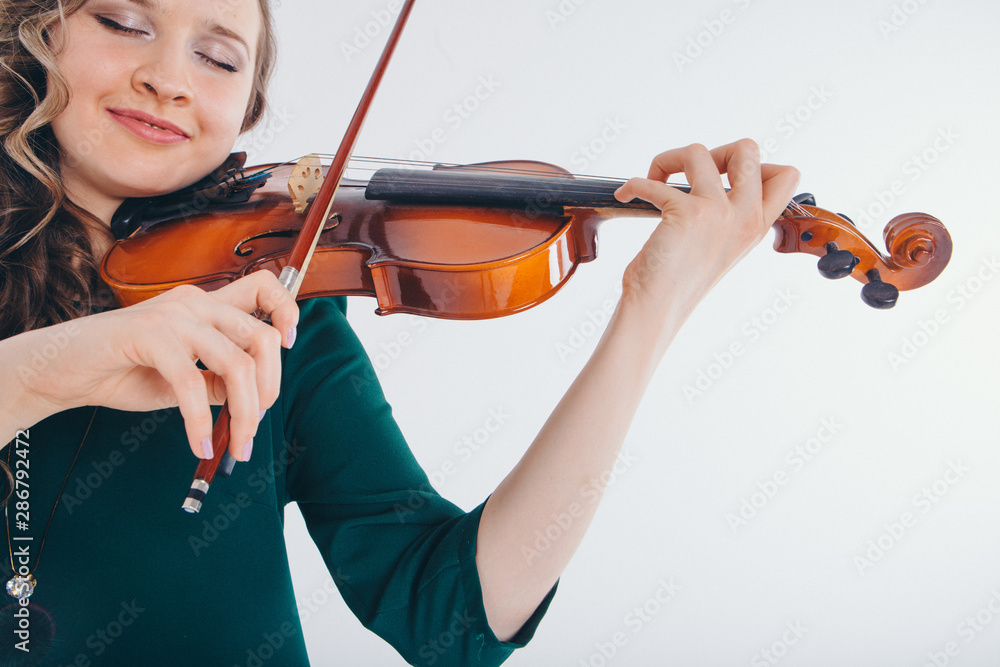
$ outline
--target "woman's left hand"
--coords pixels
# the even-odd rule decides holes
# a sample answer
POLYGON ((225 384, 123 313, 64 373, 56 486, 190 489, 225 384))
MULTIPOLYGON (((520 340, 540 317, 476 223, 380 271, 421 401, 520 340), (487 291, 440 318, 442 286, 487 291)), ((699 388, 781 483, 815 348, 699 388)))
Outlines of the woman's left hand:
POLYGON ((616 197, 623 202, 639 197, 657 206, 662 212, 662 220, 640 252, 627 269, 623 281, 623 303, 636 302, 645 313, 684 318, 745 253, 757 244, 790 201, 799 180, 799 172, 792 167, 760 163, 758 145, 750 139, 744 139, 709 151, 699 144, 667 151, 654 158, 647 178, 632 178, 616 192, 616 197), (671 174, 684 172, 691 187, 689 194, 665 184, 671 174), (720 174, 727 174, 732 188, 726 193, 720 174))

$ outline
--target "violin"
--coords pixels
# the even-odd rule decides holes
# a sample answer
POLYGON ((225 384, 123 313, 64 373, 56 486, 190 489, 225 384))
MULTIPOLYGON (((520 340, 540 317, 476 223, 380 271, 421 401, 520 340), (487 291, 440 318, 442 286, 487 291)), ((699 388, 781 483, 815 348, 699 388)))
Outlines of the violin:
MULTIPOLYGON (((577 177, 555 166, 531 161, 503 161, 475 165, 385 166, 363 181, 345 178, 346 168, 370 105, 415 1, 406 0, 376 67, 329 168, 315 155, 295 163, 244 169, 245 155, 234 154, 203 181, 172 195, 127 201, 112 218, 112 231, 119 240, 101 262, 101 275, 125 307, 186 283, 213 290, 254 271, 271 270, 296 298, 335 295, 368 295, 377 298, 379 314, 402 312, 453 319, 479 319, 514 314, 548 299, 569 279, 578 264, 597 258, 597 225, 612 217, 661 215, 656 208, 645 202, 618 203, 613 194, 623 182, 606 179, 577 177)), ((936 218, 919 213, 894 218, 884 231, 889 257, 883 256, 845 217, 817 208, 811 194, 795 197, 775 223, 777 251, 818 254, 820 272, 831 279, 853 275, 866 283, 861 296, 873 308, 893 307, 900 289, 914 289, 935 279, 949 262, 952 246, 947 230, 936 218)), ((197 513, 216 473, 228 476, 236 462, 228 453, 230 415, 225 404, 213 428, 213 459, 200 462, 182 508, 197 513)))
MULTIPOLYGON (((625 181, 575 176, 555 165, 528 161, 505 161, 466 165, 395 164, 385 161, 367 180, 343 179, 331 214, 327 218, 297 298, 342 295, 375 297, 378 314, 402 313, 465 320, 499 317, 521 312, 550 298, 569 280, 579 264, 596 259, 598 225, 611 218, 660 216, 660 211, 644 201, 618 202, 612 193, 625 181)), ((133 304, 185 283, 212 290, 260 269, 280 274, 302 225, 301 209, 314 198, 306 195, 310 184, 321 183, 328 170, 315 155, 293 164, 272 164, 243 169, 244 154, 235 154, 207 180, 185 192, 149 200, 132 200, 111 222, 116 235, 129 235, 114 245, 101 263, 101 275, 125 306, 133 304)), ((851 276, 864 283, 861 299, 874 308, 892 308, 900 290, 916 289, 934 280, 946 266, 953 250, 950 235, 942 223, 930 215, 912 212, 892 219, 883 232, 888 255, 884 255, 845 217, 817 207, 811 194, 798 195, 775 222, 775 251, 818 255, 820 273, 829 279, 851 276)))

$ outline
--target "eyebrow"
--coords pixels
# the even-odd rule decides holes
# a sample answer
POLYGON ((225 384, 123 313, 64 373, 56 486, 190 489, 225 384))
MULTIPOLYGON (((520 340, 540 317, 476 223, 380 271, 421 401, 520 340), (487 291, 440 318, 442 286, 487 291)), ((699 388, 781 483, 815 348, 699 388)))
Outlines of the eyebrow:
MULTIPOLYGON (((251 53, 250 47, 241 35, 226 27, 212 20, 208 20, 204 22, 205 28, 210 32, 219 36, 230 39, 242 45, 245 50, 248 57, 251 53)), ((157 11, 162 11, 162 6, 158 0, 127 0, 130 2, 148 10, 157 11)))
POLYGON ((129 1, 142 7, 148 9, 161 9, 159 2, 156 0, 129 0, 129 1))
POLYGON ((249 46, 242 36, 226 27, 213 21, 206 21, 205 26, 209 32, 222 37, 230 39, 242 45, 245 50, 248 57, 250 57, 251 52, 249 46))

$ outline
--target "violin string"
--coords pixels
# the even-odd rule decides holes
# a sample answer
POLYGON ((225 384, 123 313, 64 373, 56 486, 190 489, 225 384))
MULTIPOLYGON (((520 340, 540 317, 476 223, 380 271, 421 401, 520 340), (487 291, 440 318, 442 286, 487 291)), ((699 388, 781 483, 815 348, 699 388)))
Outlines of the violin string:
MULTIPOLYGON (((588 184, 584 182, 574 182, 575 179, 561 177, 548 172, 537 170, 520 170, 499 168, 481 170, 494 172, 530 176, 541 178, 548 177, 553 185, 557 185, 561 195, 604 195, 609 194, 604 190, 595 190, 596 184, 588 184)), ((527 184, 522 184, 509 183, 504 186, 508 191, 512 191, 533 194, 538 193, 538 188, 527 184)), ((250 174, 247 178, 257 177, 272 172, 278 168, 293 163, 287 162, 279 165, 272 165, 265 169, 250 174)), ((475 191, 481 187, 474 184, 459 184, 452 186, 457 190, 475 191)), ((402 178, 394 179, 395 184, 410 185, 420 185, 422 181, 402 178)), ((612 185, 621 185, 624 181, 605 178, 593 180, 612 185)), ((375 173, 377 170, 372 168, 366 169, 355 167, 348 168, 375 173)), ((687 187, 682 184, 678 187, 687 187)))
MULTIPOLYGON (((523 167, 519 168, 488 163, 467 165, 452 163, 440 163, 411 160, 399 160, 387 158, 377 158, 358 156, 355 161, 391 165, 408 165, 416 167, 430 169, 443 167, 458 170, 469 167, 475 167, 476 171, 552 178, 599 180, 611 183, 624 183, 623 180, 610 177, 596 175, 574 174, 560 170, 555 171, 538 168, 534 169, 523 167)), ((541 168, 545 163, 538 163, 541 168)), ((521 161, 529 163, 533 161, 521 161)))
MULTIPOLYGON (((360 166, 369 163, 390 166, 409 166, 424 170, 431 171, 437 168, 459 168, 475 167, 475 171, 536 177, 560 178, 565 180, 578 179, 596 180, 611 183, 624 183, 625 181, 611 177, 595 175, 573 174, 565 172, 539 169, 517 168, 486 163, 473 165, 373 157, 355 156, 349 162, 348 169, 365 172, 375 172, 379 168, 360 166)), ((271 165, 267 168, 253 173, 251 177, 271 172, 283 166, 295 164, 298 160, 291 160, 282 163, 271 165)), ((320 158, 332 159, 334 155, 317 153, 320 158)))
MULTIPOLYGON (((534 178, 546 178, 559 189, 559 193, 565 195, 608 195, 607 191, 599 188, 603 184, 619 186, 626 182, 622 180, 604 176, 590 175, 571 175, 561 172, 554 172, 550 170, 519 168, 489 164, 477 165, 467 165, 357 156, 351 159, 348 170, 367 172, 374 174, 379 168, 359 166, 368 163, 397 166, 404 165, 419 167, 421 171, 433 171, 434 167, 459 168, 454 171, 485 172, 506 175, 518 175, 534 178), (475 166, 475 170, 461 169, 475 166)), ((283 166, 294 164, 297 160, 291 160, 280 164, 275 164, 253 173, 248 177, 256 177, 273 171, 283 166)), ((532 194, 537 193, 537 188, 527 184, 523 185, 505 184, 506 189, 532 194)), ((398 177, 393 183, 404 185, 417 185, 422 182, 398 177)), ((480 186, 472 184, 456 184, 455 189, 474 190, 480 186)), ((687 188, 687 184, 670 184, 679 188, 687 188)), ((330 154, 315 154, 321 158, 330 158, 330 154)))
MULTIPOLYGON (((608 194, 602 190, 594 190, 597 183, 613 185, 625 184, 623 180, 605 176, 588 174, 573 174, 566 172, 520 167, 518 168, 487 163, 473 165, 363 156, 355 156, 349 161, 348 170, 375 173, 382 167, 360 165, 369 164, 398 167, 403 166, 415 167, 417 170, 430 171, 443 168, 457 171, 484 172, 506 175, 517 175, 535 178, 547 178, 559 184, 560 193, 566 195, 583 195, 608 194), (575 179, 596 182, 591 184, 577 183, 570 185, 575 179)), ((249 177, 258 177, 282 167, 296 164, 299 160, 290 160, 253 173, 249 177)), ((507 184, 506 188, 515 192, 536 193, 538 188, 526 185, 507 184)), ((790 202, 786 208, 795 215, 809 216, 809 213, 796 202, 790 202)), ((418 180, 396 179, 395 183, 407 185, 420 184, 418 180)), ((456 189, 476 190, 480 186, 457 184, 456 189)), ((681 189, 689 189, 689 184, 667 183, 673 187, 681 189)), ((321 159, 332 159, 334 154, 315 153, 321 159)))
MULTIPOLYGON (((617 185, 625 184, 623 180, 605 176, 586 174, 571 174, 567 172, 553 172, 548 170, 506 167, 487 163, 470 165, 387 158, 381 158, 357 156, 351 160, 396 166, 401 165, 410 165, 427 169, 438 167, 454 168, 475 167, 475 171, 487 172, 564 180, 568 182, 582 179, 617 185)), ((575 189, 560 184, 560 194, 591 195, 595 193, 593 189, 575 189)), ((786 208, 801 216, 809 216, 808 212, 795 202, 790 202, 786 208)), ((529 186, 522 187, 507 185, 508 189, 516 191, 537 192, 536 188, 529 186)), ((405 179, 398 179, 394 182, 408 185, 419 184, 419 182, 405 179)), ((690 188, 689 184, 667 183, 673 187, 685 190, 690 188)), ((475 189, 479 186, 472 185, 464 186, 455 184, 456 189, 475 189)), ((378 169, 372 168, 355 167, 361 171, 368 171, 375 173, 378 169)), ((332 158, 332 155, 318 154, 322 157, 332 158)), ((597 194, 605 194, 602 190, 597 194)))

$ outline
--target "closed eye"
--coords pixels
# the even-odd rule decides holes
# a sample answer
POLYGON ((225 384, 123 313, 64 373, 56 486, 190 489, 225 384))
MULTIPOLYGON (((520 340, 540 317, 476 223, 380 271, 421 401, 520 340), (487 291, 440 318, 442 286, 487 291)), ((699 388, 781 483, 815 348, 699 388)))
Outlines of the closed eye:
POLYGON ((226 71, 235 73, 239 70, 234 66, 230 64, 218 61, 202 53, 197 53, 203 60, 216 67, 226 71))
POLYGON ((143 35, 147 34, 144 31, 127 27, 109 18, 99 15, 95 15, 95 17, 98 22, 111 30, 127 34, 136 35, 143 35))

